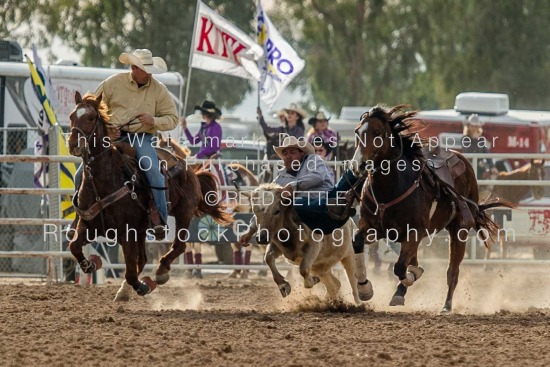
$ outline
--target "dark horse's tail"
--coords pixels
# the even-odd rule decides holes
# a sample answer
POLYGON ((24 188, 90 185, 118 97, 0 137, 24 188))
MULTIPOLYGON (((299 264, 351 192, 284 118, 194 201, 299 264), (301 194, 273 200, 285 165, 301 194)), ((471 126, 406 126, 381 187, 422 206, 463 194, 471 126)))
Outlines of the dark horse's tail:
POLYGON ((485 242, 486 246, 489 239, 494 241, 497 236, 499 228, 498 226, 490 217, 489 209, 500 207, 515 208, 517 205, 511 202, 501 199, 497 197, 491 197, 479 205, 478 206, 478 214, 475 221, 475 227, 478 232, 485 242), (481 229, 485 229, 488 233, 488 238, 485 234, 481 229))
POLYGON ((214 174, 208 171, 203 170, 199 170, 195 172, 200 184, 201 194, 201 199, 198 206, 196 214, 198 216, 210 215, 215 221, 221 225, 227 225, 233 222, 234 220, 231 214, 226 211, 226 205, 220 198, 218 190, 218 185, 214 174))

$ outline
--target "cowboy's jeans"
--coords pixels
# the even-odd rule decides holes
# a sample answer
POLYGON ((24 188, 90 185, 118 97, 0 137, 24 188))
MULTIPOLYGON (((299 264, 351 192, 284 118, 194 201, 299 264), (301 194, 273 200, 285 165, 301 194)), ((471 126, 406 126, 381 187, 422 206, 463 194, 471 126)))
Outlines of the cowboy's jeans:
MULTIPOLYGON (((153 135, 146 133, 133 134, 132 138, 130 139, 128 134, 123 133, 123 137, 122 140, 131 144, 136 150, 136 156, 139 168, 145 173, 149 185, 153 187, 164 187, 165 183, 164 178, 159 168, 159 164, 155 148, 152 143, 153 135)), ((164 223, 167 223, 167 204, 164 190, 160 190, 151 188, 154 200, 160 216, 164 223)), ((75 174, 75 186, 77 192, 79 188, 82 180, 82 163, 78 168, 75 174)))

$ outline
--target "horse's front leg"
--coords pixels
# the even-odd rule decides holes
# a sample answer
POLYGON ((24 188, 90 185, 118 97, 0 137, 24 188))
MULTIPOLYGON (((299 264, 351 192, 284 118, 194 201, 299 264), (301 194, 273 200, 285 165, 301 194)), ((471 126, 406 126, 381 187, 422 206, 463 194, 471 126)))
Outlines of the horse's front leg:
POLYGON ((131 289, 135 290, 137 294, 143 296, 153 291, 156 287, 156 283, 149 277, 144 277, 141 282, 138 277, 140 269, 145 265, 140 263, 143 261, 140 254, 140 245, 144 246, 145 238, 141 239, 140 237, 137 243, 132 241, 132 242, 119 238, 119 242, 122 247, 126 265, 125 279, 115 297, 114 301, 119 302, 129 300, 131 293, 131 289))
POLYGON ((282 296, 285 297, 289 295, 291 291, 291 287, 290 285, 279 272, 275 264, 275 260, 282 255, 279 249, 271 243, 267 246, 265 256, 265 261, 272 273, 273 279, 277 285, 280 291, 282 296))
POLYGON ((101 258, 96 255, 92 255, 87 260, 83 253, 82 248, 89 243, 87 239, 87 227, 83 224, 76 228, 76 233, 73 234, 71 242, 69 244, 69 249, 70 251, 77 261, 80 267, 84 273, 92 273, 92 272, 100 269, 102 265, 101 258))
POLYGON ((319 277, 311 275, 311 271, 312 267, 320 252, 321 248, 321 241, 314 244, 306 243, 303 250, 303 255, 302 260, 299 267, 300 273, 304 279, 304 284, 305 288, 311 288, 320 281, 319 277))
POLYGON ((188 229, 193 215, 193 211, 190 211, 188 207, 180 205, 175 208, 172 211, 176 219, 176 235, 169 251, 163 256, 161 258, 155 274, 155 281, 160 285, 167 283, 170 278, 170 270, 172 262, 182 254, 183 254, 186 248, 186 244, 183 240, 188 238, 188 229))
POLYGON ((417 241, 413 241, 407 242, 402 242, 400 254, 398 260, 394 266, 394 274, 399 278, 400 282, 395 293, 394 294, 390 303, 390 306, 404 305, 406 292, 408 287, 413 285, 415 281, 420 278, 424 271, 422 268, 418 267, 417 257, 417 253, 419 242, 417 241))

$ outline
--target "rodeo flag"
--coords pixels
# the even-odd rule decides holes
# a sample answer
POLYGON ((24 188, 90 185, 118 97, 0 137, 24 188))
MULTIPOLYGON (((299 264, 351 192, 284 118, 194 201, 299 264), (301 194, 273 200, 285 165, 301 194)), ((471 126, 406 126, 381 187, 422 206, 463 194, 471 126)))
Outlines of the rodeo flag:
MULTIPOLYGON (((48 145, 49 139, 48 135, 50 127, 58 124, 52 103, 53 93, 53 89, 49 80, 45 78, 45 73, 35 48, 33 46, 33 58, 37 66, 27 57, 33 88, 40 102, 42 108, 39 112, 39 116, 37 124, 40 130, 40 136, 35 143, 35 155, 43 155, 48 154, 48 145)), ((74 163, 60 163, 60 171, 59 184, 60 188, 67 188, 74 189, 74 175, 76 171, 74 163)), ((48 170, 47 164, 35 163, 35 174, 34 181, 36 187, 46 187, 47 183, 45 179, 48 170)), ((69 196, 63 196, 60 207, 62 214, 62 218, 67 219, 74 217, 71 200, 69 196)), ((61 129, 59 129, 58 144, 58 151, 60 155, 69 155, 61 129)))
POLYGON ((192 47, 190 67, 259 81, 261 74, 256 62, 263 56, 263 50, 254 40, 206 5, 199 1, 193 37, 194 41, 192 47))
POLYGON ((259 65, 260 69, 262 73, 259 93, 262 100, 271 108, 281 93, 286 87, 303 69, 305 65, 304 60, 300 58, 293 48, 281 37, 267 16, 263 11, 260 0, 258 1, 257 10, 257 30, 258 44, 262 46, 264 50, 264 56, 259 65))

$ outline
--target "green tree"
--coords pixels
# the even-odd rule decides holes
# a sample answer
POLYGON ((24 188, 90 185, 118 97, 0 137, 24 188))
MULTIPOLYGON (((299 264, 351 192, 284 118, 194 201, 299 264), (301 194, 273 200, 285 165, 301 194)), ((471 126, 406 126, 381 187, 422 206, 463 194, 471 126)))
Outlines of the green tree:
POLYGON ((289 41, 300 49, 306 60, 306 66, 301 81, 308 80, 316 102, 336 112, 344 105, 372 105, 382 101, 387 104, 408 103, 415 108, 427 109, 452 107, 455 95, 463 91, 508 92, 513 107, 547 109, 550 101, 546 85, 546 76, 550 68, 550 39, 544 30, 550 26, 550 2, 534 0, 399 0, 395 1, 383 0, 282 0, 274 19, 289 41))
MULTIPOLYGON (((136 48, 148 48, 156 55, 161 55, 167 63, 170 70, 179 72, 186 77, 188 69, 189 53, 193 30, 196 4, 195 0, 94 0, 70 1, 66 0, 36 1, 25 1, 24 13, 20 11, 21 1, 7 0, 0 14, 6 21, 0 27, 0 37, 10 33, 14 28, 14 24, 29 24, 29 30, 23 38, 23 45, 27 46, 31 39, 40 40, 40 46, 44 47, 52 44, 53 37, 58 36, 70 47, 81 54, 83 63, 88 66, 111 67, 122 67, 117 58, 121 52, 130 51, 136 48), (45 35, 37 35, 38 29, 32 27, 33 22, 41 25, 46 31, 45 35)), ((214 99, 218 104, 228 108, 238 104, 250 88, 249 82, 243 79, 194 69, 192 74, 188 113, 192 110, 192 106, 206 98, 214 99)), ((221 0, 213 0, 204 2, 246 33, 252 34, 255 6, 254 2, 229 2, 221 0)))
MULTIPOLYGON (((283 0, 284 6, 277 15, 277 20, 284 20, 282 12, 288 21, 281 27, 288 38, 294 39, 303 51, 306 61, 305 75, 311 84, 315 102, 333 111, 338 111, 343 105, 371 105, 381 102, 389 104, 404 103, 403 96, 407 97, 406 102, 415 104, 433 94, 419 75, 420 63, 414 52, 411 34, 415 26, 414 22, 408 22, 402 16, 403 10, 393 2, 382 0, 312 0, 304 2, 300 0, 283 0)), ((433 99, 426 103, 433 103, 433 99)))

